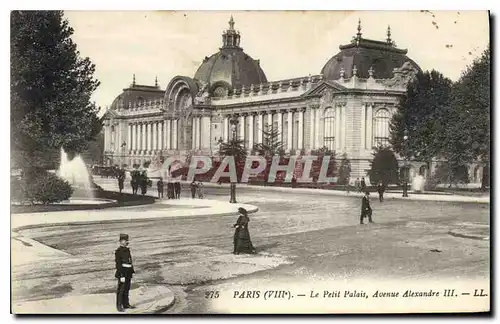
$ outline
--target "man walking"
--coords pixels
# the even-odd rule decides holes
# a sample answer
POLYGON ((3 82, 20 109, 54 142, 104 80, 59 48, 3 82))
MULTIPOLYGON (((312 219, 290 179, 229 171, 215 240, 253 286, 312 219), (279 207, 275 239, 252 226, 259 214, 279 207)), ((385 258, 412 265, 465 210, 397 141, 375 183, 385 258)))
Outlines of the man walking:
POLYGON ((372 219, 372 210, 370 205, 369 196, 370 198, 370 193, 367 191, 362 199, 361 215, 360 220, 360 224, 364 224, 362 220, 366 217, 368 217, 370 223, 374 223, 372 219))
POLYGON ((131 280, 134 272, 134 269, 132 263, 132 259, 130 251, 128 247, 129 243, 129 236, 126 234, 120 234, 119 241, 120 245, 115 252, 115 257, 116 269, 115 276, 118 280, 116 307, 119 312, 124 312, 124 309, 131 308, 136 308, 130 305, 129 300, 129 292, 131 284, 131 280))
POLYGON ((382 202, 383 202, 383 195, 385 191, 385 185, 381 182, 380 181, 377 187, 377 191, 379 195, 379 201, 382 202))
POLYGON ((119 192, 122 193, 122 192, 124 188, 125 174, 120 172, 119 176, 118 177, 119 192))
POLYGON ((196 184, 195 180, 193 180, 190 185, 191 195, 192 199, 195 199, 196 197, 197 188, 197 184, 196 184))
POLYGON ((164 184, 162 179, 161 176, 157 182, 157 188, 158 194, 158 198, 163 198, 164 196, 164 184))
POLYGON ((364 177, 362 177, 360 184, 360 188, 361 192, 365 192, 366 190, 366 183, 364 177))
POLYGON ((180 199, 181 189, 181 185, 179 180, 176 180, 174 184, 175 198, 176 199, 180 199))

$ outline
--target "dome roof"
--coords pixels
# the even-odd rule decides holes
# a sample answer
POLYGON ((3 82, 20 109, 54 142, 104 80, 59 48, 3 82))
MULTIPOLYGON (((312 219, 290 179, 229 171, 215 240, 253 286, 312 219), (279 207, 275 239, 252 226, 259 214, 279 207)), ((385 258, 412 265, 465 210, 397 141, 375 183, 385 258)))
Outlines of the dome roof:
POLYGON ((352 77, 354 67, 356 67, 358 77, 367 79, 372 71, 374 79, 389 79, 393 77, 393 72, 395 68, 400 68, 404 63, 408 62, 419 71, 421 71, 420 67, 412 60, 406 56, 407 50, 397 48, 390 37, 390 26, 388 29, 387 35, 388 37, 386 41, 380 41, 365 39, 361 37, 361 27, 358 25, 358 33, 350 44, 339 46, 340 52, 335 55, 326 63, 321 71, 325 79, 330 80, 337 80, 341 78, 341 74, 344 73, 344 78, 348 78, 352 77))
POLYGON ((260 66, 259 60, 255 60, 245 53, 239 45, 240 41, 240 34, 234 28, 234 22, 232 16, 229 22, 230 28, 223 33, 223 45, 217 53, 205 58, 203 62, 195 73, 194 79, 198 80, 205 84, 212 86, 219 84, 226 84, 226 87, 233 88, 238 88, 252 84, 266 83, 267 79, 264 72, 260 66))
POLYGON ((114 109, 118 108, 118 105, 123 104, 123 108, 128 109, 130 103, 144 101, 159 99, 162 99, 164 95, 164 91, 160 89, 156 79, 155 82, 155 86, 139 85, 135 83, 135 74, 132 84, 127 88, 123 89, 122 93, 116 97, 110 107, 110 109, 114 109))

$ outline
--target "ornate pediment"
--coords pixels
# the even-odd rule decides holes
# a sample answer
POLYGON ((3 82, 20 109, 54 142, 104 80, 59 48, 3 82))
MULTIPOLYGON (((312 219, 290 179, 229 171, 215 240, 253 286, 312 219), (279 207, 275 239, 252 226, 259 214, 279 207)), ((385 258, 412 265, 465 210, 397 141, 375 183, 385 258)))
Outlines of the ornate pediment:
POLYGON ((339 84, 334 81, 322 81, 317 84, 317 85, 306 92, 301 96, 303 96, 307 97, 308 96, 321 96, 325 95, 327 99, 335 93, 337 92, 341 92, 347 90, 347 88, 339 84))

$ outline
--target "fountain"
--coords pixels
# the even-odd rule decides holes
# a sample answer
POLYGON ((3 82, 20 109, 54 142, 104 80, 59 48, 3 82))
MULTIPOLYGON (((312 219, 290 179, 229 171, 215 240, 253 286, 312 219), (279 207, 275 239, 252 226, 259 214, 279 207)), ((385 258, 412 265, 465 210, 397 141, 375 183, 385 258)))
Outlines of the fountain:
POLYGON ((425 180, 423 176, 421 175, 416 175, 413 179, 411 185, 412 191, 417 192, 423 192, 424 190, 425 180))
POLYGON ((67 154, 61 146, 61 160, 59 169, 57 174, 61 178, 69 182, 73 187, 76 191, 77 195, 81 193, 83 194, 84 198, 90 199, 94 198, 90 177, 86 166, 83 160, 80 155, 77 155, 70 161, 67 154))

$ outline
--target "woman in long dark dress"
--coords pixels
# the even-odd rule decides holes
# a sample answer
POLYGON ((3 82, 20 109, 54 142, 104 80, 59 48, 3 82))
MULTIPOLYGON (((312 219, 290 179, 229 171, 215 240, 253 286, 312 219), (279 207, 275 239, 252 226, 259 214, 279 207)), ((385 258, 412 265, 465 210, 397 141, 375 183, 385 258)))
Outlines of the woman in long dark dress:
POLYGON ((240 207, 238 210, 240 215, 236 223, 232 226, 235 227, 234 240, 233 242, 234 246, 234 254, 245 253, 254 254, 256 251, 251 241, 251 240, 248 228, 249 219, 247 211, 243 208, 240 207))

